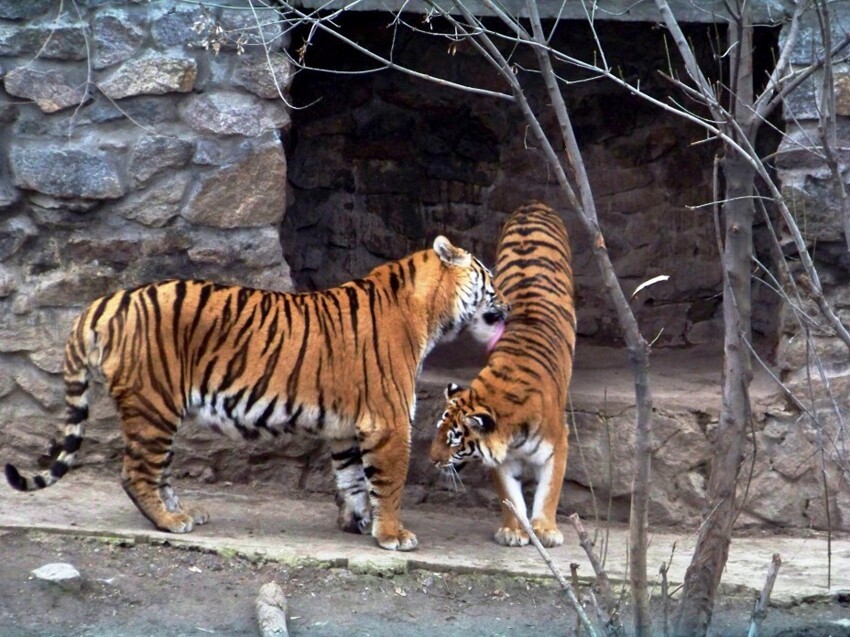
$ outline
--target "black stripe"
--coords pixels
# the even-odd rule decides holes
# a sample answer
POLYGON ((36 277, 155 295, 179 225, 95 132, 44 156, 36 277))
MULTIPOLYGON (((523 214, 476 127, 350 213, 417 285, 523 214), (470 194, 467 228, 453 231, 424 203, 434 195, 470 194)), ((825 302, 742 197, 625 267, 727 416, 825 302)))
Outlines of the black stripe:
POLYGON ((74 434, 70 434, 65 436, 63 443, 63 450, 67 453, 73 453, 79 450, 81 446, 82 442, 82 438, 79 436, 74 434))
POLYGON ((88 387, 88 381, 66 381, 65 386, 65 392, 66 396, 74 397, 78 397, 82 395, 87 391, 88 387))
MULTIPOLYGON (((94 327, 103 314, 108 303, 114 296, 108 296, 101 299, 92 315, 92 319, 88 323, 94 327)), ((123 293, 127 296, 127 291, 123 293)))
POLYGON ((88 406, 80 407, 68 404, 66 406, 67 412, 66 419, 66 423, 74 425, 87 420, 89 415, 88 406))

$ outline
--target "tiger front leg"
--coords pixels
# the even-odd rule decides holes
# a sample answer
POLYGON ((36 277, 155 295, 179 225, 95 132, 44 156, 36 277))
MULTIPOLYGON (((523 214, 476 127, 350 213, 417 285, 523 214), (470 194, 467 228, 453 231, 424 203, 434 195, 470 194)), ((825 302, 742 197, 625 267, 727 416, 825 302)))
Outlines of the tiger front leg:
POLYGON ((418 542, 416 535, 403 527, 400 520, 401 499, 407 475, 410 451, 410 428, 407 424, 400 428, 378 427, 365 431, 360 430, 360 446, 365 476, 367 481, 373 517, 372 534, 378 545, 385 549, 405 551, 416 549, 418 542))
POLYGON ((544 547, 554 547, 562 545, 564 540, 563 533, 557 528, 556 515, 566 469, 567 451, 567 444, 566 429, 554 447, 553 452, 543 464, 536 468, 537 485, 534 498, 532 516, 532 527, 539 540, 544 547))
POLYGON ((520 523, 512 511, 504 504, 504 500, 509 500, 520 515, 526 516, 526 506, 523 496, 520 478, 523 469, 519 463, 511 461, 505 461, 490 472, 492 479, 500 500, 502 513, 502 522, 494 536, 494 541, 503 546, 519 547, 527 545, 530 540, 529 536, 523 529, 520 523))
POLYGON ((349 438, 340 440, 330 439, 329 444, 337 489, 336 502, 339 509, 338 524, 343 531, 354 533, 366 533, 370 528, 372 520, 371 506, 368 493, 369 489, 365 475, 360 448, 356 438, 349 438))

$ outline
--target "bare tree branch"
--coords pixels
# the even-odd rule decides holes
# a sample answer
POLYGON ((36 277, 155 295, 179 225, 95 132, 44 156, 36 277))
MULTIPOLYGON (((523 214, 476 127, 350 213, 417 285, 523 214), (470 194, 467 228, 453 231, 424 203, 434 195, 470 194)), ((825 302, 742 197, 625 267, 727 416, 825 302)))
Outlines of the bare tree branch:
POLYGON ((525 515, 519 512, 509 499, 501 501, 513 514, 523 528, 562 588, 566 592, 568 600, 580 619, 589 637, 595 637, 596 633, 593 626, 576 596, 575 592, 570 584, 563 576, 537 537, 530 523, 525 515))

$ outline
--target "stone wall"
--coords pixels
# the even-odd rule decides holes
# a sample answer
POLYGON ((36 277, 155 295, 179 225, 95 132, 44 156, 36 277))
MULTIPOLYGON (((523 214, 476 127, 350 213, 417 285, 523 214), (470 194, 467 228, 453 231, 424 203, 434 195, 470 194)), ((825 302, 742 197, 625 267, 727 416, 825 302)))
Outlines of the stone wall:
MULTIPOLYGON (((812 297, 789 236, 782 232, 783 251, 789 257, 790 271, 780 273, 780 281, 795 303, 780 307, 780 333, 777 343, 776 368, 787 387, 802 399, 808 413, 790 410, 783 416, 770 415, 758 441, 772 458, 756 471, 753 487, 756 492, 783 492, 790 507, 796 499, 788 496, 802 488, 809 491, 813 500, 823 501, 826 484, 833 519, 841 515, 845 526, 850 525, 850 432, 847 428, 850 369, 847 348, 828 325, 812 297), (830 393, 821 378, 821 369, 827 374, 830 393), (807 332, 813 337, 809 345, 807 332), (813 487, 820 480, 820 488, 813 487)), ((846 229, 850 226, 850 201, 842 207, 839 189, 850 190, 850 175, 847 171, 850 159, 850 67, 845 61, 833 68, 834 110, 836 122, 835 138, 827 140, 837 160, 840 173, 838 184, 824 161, 823 143, 817 124, 825 105, 822 98, 823 72, 818 72, 785 99, 783 114, 787 134, 779 148, 775 163, 781 187, 814 261, 826 297, 844 326, 850 325, 850 238, 846 229)), ((824 47, 817 16, 807 13, 789 62, 796 68, 803 68, 824 56, 824 47)), ((850 5, 839 3, 831 7, 831 40, 834 47, 850 29, 850 5)), ((825 526, 825 513, 821 504, 821 526, 825 526)))
MULTIPOLYGON (((254 16, 242 1, 232 9, 212 8, 171 0, 153 3, 123 2, 56 3, 49 0, 0 0, 0 65, 4 90, 0 94, 0 311, 0 448, 3 458, 30 468, 63 416, 62 352, 72 321, 81 308, 99 296, 122 287, 170 277, 199 277, 289 291, 293 287, 278 235, 286 207, 286 162, 281 137, 289 126, 289 110, 280 99, 277 84, 285 92, 291 80, 290 66, 281 50, 288 43, 269 10, 259 13, 268 40, 277 43, 270 53, 274 78, 254 35, 242 42, 215 42, 205 49, 213 19, 228 29, 254 25, 254 16)), ((95 405, 84 462, 95 464, 120 454, 121 442, 109 403, 95 405)), ((205 457, 204 467, 228 442, 191 445, 186 462, 205 457)))

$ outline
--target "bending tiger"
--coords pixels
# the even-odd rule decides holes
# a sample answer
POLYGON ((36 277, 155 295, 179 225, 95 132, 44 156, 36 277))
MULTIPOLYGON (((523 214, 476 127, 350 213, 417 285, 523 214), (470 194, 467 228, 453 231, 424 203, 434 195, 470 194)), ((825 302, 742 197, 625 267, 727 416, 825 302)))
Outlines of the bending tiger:
POLYGON ((63 448, 47 472, 25 479, 11 463, 5 466, 8 483, 22 491, 46 488, 66 474, 80 448, 88 413, 90 372, 100 370, 120 415, 124 445, 122 486, 137 507, 159 529, 182 534, 209 520, 204 510, 181 505, 170 484, 171 445, 179 424, 189 418, 220 431, 250 439, 299 431, 323 437, 329 443, 338 492, 339 525, 348 532, 366 532, 374 515, 371 532, 380 547, 410 551, 418 541, 399 521, 400 500, 408 468, 410 428, 415 408, 414 384, 424 357, 438 341, 450 339, 468 326, 480 341, 486 341, 504 318, 507 310, 495 291, 488 270, 470 254, 438 236, 432 248, 375 268, 367 277, 316 293, 284 294, 199 281, 165 281, 115 293, 95 301, 77 319, 65 349, 64 373, 67 420, 63 448))
MULTIPOLYGON (((488 362, 466 390, 451 383, 446 391, 447 405, 431 447, 430 458, 439 468, 450 469, 472 458, 479 458, 490 470, 501 501, 509 499, 520 512, 526 512, 520 481, 524 465, 531 465, 537 480, 531 523, 543 546, 559 546, 564 539, 556 524, 556 512, 566 467, 568 448, 568 430, 565 415, 575 343, 576 324, 570 249, 566 228, 555 212, 540 203, 520 208, 509 218, 501 233, 494 281, 511 307, 504 331, 488 358, 488 362)), ((495 541, 506 546, 523 546, 530 540, 508 508, 502 505, 502 524, 495 534, 495 541)))

